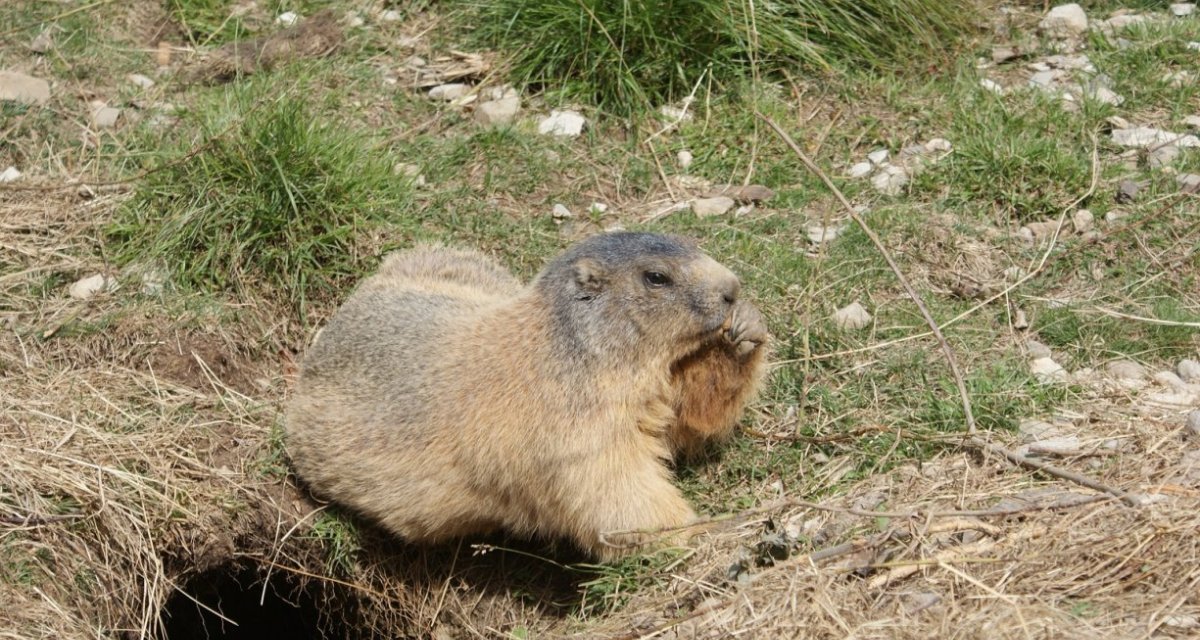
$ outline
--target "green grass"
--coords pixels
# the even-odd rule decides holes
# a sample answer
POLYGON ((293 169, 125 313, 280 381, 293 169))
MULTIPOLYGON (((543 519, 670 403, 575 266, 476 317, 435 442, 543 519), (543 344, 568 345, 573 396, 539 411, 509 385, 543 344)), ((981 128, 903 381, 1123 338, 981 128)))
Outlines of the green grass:
POLYGON ((329 575, 350 576, 355 575, 360 546, 357 528, 352 519, 335 512, 323 511, 315 516, 311 527, 303 537, 318 540, 326 552, 326 570, 329 575))
POLYGON ((313 294, 338 290, 364 271, 363 259, 371 257, 363 238, 385 223, 402 224, 410 202, 409 182, 393 175, 393 158, 377 149, 367 135, 298 100, 265 97, 256 102, 235 99, 225 105, 200 112, 203 136, 195 145, 181 145, 163 154, 161 168, 146 178, 107 232, 118 262, 161 262, 169 265, 177 285, 203 290, 253 291, 288 300, 300 311, 313 294))
POLYGON ((972 11, 964 5, 923 0, 788 0, 772 3, 707 0, 640 2, 629 0, 503 0, 492 2, 463 0, 455 4, 466 8, 479 40, 513 57, 512 74, 519 82, 541 86, 562 100, 583 100, 620 115, 637 112, 686 96, 697 86, 721 85, 760 73, 772 74, 801 65, 812 70, 828 70, 842 64, 892 69, 936 59, 952 48, 954 40, 970 29, 972 11))

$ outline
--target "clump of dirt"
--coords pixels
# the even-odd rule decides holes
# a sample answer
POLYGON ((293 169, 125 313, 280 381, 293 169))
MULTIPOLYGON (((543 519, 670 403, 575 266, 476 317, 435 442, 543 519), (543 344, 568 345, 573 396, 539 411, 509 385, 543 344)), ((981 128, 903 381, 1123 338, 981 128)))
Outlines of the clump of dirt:
POLYGON ((237 77, 271 69, 280 64, 297 59, 329 56, 340 47, 344 36, 335 10, 328 9, 272 34, 244 41, 236 41, 228 43, 204 58, 192 68, 191 74, 194 81, 216 83, 232 80, 237 77))
POLYGON ((233 346, 216 336, 202 333, 185 332, 173 334, 158 342, 146 358, 146 364, 154 374, 173 382, 197 389, 210 389, 216 387, 227 387, 247 396, 253 397, 261 394, 270 383, 265 379, 256 377, 256 369, 250 359, 233 346))

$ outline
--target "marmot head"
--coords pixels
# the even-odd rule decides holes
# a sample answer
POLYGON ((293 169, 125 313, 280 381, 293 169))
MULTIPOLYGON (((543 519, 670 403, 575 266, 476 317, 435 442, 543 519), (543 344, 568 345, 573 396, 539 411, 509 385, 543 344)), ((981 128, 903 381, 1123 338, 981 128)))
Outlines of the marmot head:
POLYGON ((649 233, 617 232, 595 235, 577 244, 547 265, 535 282, 536 291, 550 300, 557 318, 556 329, 564 332, 563 336, 593 352, 606 352, 624 358, 665 356, 674 359, 692 351, 702 342, 716 335, 727 323, 740 291, 740 281, 730 270, 701 252, 692 241, 678 237, 649 233))

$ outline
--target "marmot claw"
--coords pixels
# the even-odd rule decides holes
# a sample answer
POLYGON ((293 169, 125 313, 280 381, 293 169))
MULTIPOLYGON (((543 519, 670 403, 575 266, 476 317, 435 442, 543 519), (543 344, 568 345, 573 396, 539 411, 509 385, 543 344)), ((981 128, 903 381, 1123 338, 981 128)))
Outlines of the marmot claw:
POLYGON ((755 349, 765 343, 769 334, 762 314, 755 306, 744 299, 738 301, 733 311, 729 327, 725 333, 725 337, 736 349, 740 356, 747 356, 755 349))

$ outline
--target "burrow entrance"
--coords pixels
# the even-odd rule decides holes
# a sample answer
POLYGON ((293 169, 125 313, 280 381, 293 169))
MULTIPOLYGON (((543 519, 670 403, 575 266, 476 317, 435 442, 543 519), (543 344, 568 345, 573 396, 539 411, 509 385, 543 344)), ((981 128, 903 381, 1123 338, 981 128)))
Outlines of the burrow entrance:
POLYGON ((361 626, 361 603, 347 587, 319 580, 299 580, 293 575, 279 571, 272 572, 264 591, 265 569, 254 562, 232 562, 193 577, 171 596, 162 612, 164 640, 260 640, 283 638, 298 640, 360 638, 368 635, 361 626))

